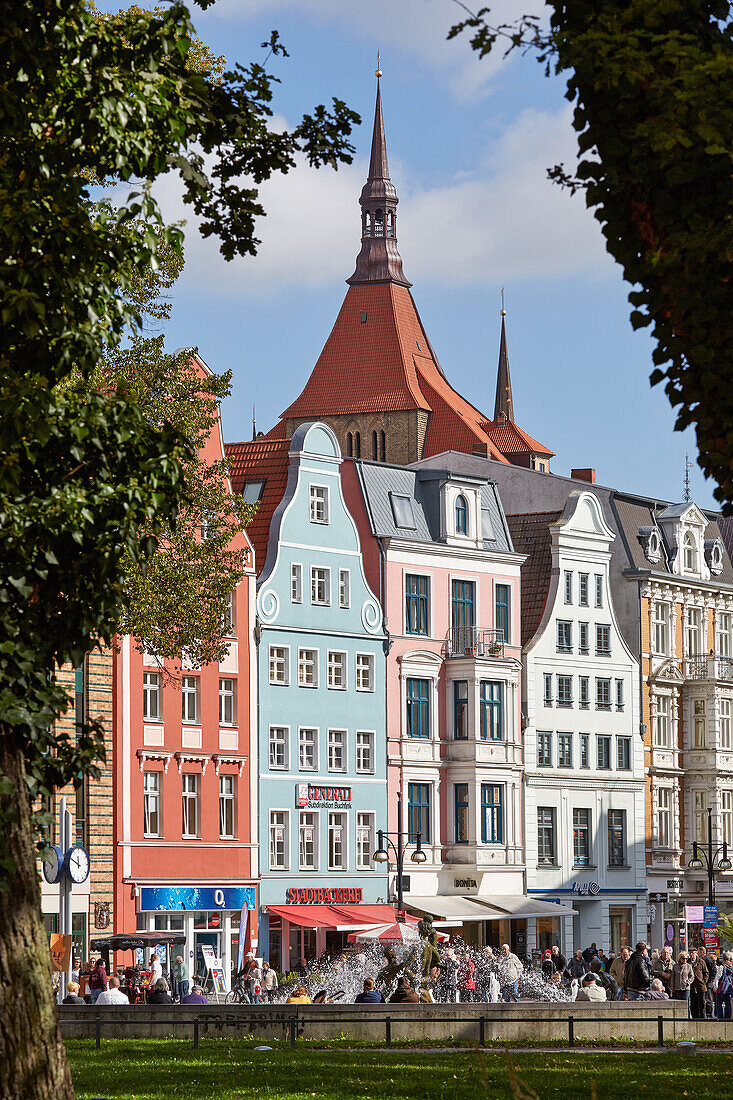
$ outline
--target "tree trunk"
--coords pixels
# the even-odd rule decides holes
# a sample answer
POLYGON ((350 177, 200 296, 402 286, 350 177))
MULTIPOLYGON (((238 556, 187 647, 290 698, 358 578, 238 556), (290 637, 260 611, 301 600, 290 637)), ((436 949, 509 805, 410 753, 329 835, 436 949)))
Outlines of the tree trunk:
POLYGON ((10 731, 0 726, 0 773, 12 786, 12 793, 2 798, 0 853, 3 859, 12 859, 15 865, 9 873, 4 869, 0 892, 0 1097, 4 1100, 73 1100, 74 1092, 59 1029, 57 1011, 53 1002, 49 949, 41 913, 40 893, 23 755, 10 731))

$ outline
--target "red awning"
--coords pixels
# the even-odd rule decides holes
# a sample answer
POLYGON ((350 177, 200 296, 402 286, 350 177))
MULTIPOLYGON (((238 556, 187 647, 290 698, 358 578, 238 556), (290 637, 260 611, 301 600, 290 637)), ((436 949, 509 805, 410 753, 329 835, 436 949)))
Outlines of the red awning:
MULTIPOLYGON (((385 904, 356 904, 350 905, 268 905, 269 913, 276 915, 298 927, 335 929, 376 927, 394 923, 396 919, 396 912, 392 906, 385 904)), ((417 918, 409 916, 408 923, 417 923, 417 918)))
MULTIPOLYGON (((330 908, 354 923, 362 923, 378 925, 391 924, 397 922, 397 911, 389 904, 359 904, 347 906, 334 905, 330 908)), ((418 918, 409 915, 407 919, 408 923, 417 923, 418 918)))

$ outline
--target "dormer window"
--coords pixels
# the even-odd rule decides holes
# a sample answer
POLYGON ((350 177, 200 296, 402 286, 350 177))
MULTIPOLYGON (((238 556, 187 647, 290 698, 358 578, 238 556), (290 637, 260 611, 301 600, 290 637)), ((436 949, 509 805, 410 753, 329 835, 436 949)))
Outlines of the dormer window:
POLYGON ((698 571, 697 566, 697 550, 694 535, 688 531, 684 537, 683 548, 683 558, 685 571, 689 573, 695 573, 698 571))
POLYGON ((660 549, 660 541, 658 532, 654 529, 649 536, 646 556, 650 562, 655 563, 659 561, 661 556, 660 549))
POLYGON ((384 228, 384 214, 381 208, 377 208, 374 214, 374 237, 382 237, 385 235, 384 228))
POLYGON ((467 503, 464 495, 460 495, 456 498, 455 507, 455 528, 456 534, 467 535, 467 503))
POLYGON ((712 541, 705 541, 705 557, 711 573, 715 576, 719 576, 723 569, 723 562, 724 550, 722 542, 719 538, 712 541))

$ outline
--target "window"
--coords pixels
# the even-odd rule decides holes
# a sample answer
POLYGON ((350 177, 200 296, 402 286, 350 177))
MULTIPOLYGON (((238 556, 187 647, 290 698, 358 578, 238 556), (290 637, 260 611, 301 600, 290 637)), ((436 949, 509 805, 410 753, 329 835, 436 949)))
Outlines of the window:
POLYGON ((672 792, 670 788, 666 787, 660 787, 657 792, 658 800, 657 825, 657 842, 660 847, 670 849, 671 845, 672 830, 671 825, 671 798, 672 792))
POLYGON ((182 837, 187 838, 194 838, 198 836, 199 818, 199 775, 194 773, 183 773, 182 778, 182 837))
POLYGON ((425 783, 408 783, 408 843, 415 843, 419 833, 422 843, 429 844, 431 840, 430 801, 430 785, 425 783))
POLYGON ((490 509, 482 507, 481 510, 481 528, 482 538, 484 541, 495 542, 496 538, 494 532, 490 509))
POLYGON ((611 710, 611 680, 608 678, 596 678, 596 709, 603 710, 611 710))
POLYGON ((302 564, 293 563, 291 566, 291 602, 296 603, 302 603, 302 564))
POLYGON ((254 504, 260 501, 261 499, 265 484, 264 480, 248 481, 244 483, 242 493, 244 502, 248 504, 254 504))
POLYGON ((586 622, 581 622, 578 624, 579 634, 579 650, 580 654, 587 655, 589 652, 589 624, 586 622))
POLYGON ((468 685, 467 681, 455 681, 453 685, 454 701, 454 739, 468 739, 468 685))
POLYGON ((299 684, 300 687, 316 688, 318 685, 318 651, 314 649, 308 649, 304 648, 299 650, 298 664, 299 684))
POLYGON ((143 673, 143 716, 144 720, 158 720, 161 718, 160 677, 158 673, 143 673))
POLYGON ((416 529, 416 523, 414 517, 412 499, 408 496, 400 495, 393 493, 389 493, 390 501, 395 525, 399 528, 412 530, 416 529))
POLYGON ((468 843, 469 837, 469 819, 468 784, 464 783, 459 783, 454 785, 455 827, 455 844, 462 844, 468 843))
POLYGON ((356 771, 360 773, 372 773, 374 770, 374 734, 367 732, 356 732, 356 771))
POLYGON ((619 736, 617 739, 617 770, 631 770, 631 738, 627 736, 619 736))
POLYGON ((587 866, 590 862, 590 809, 573 809, 573 862, 575 866, 587 866))
POLYGON ((701 641, 701 613, 700 608, 692 607, 686 608, 685 625, 685 630, 686 652, 686 656, 695 656, 700 654, 702 650, 701 641))
POLYGON ((357 870, 369 870, 371 865, 374 831, 374 815, 367 813, 358 813, 356 831, 356 854, 357 870))
POLYGON ((616 679, 615 683, 616 691, 616 711, 624 711, 624 679, 616 679))
POLYGON ((543 676, 543 690, 544 706, 553 706, 553 678, 552 674, 546 673, 543 676))
POLYGON ((460 495, 456 498, 455 505, 455 530, 456 534, 461 534, 466 535, 468 532, 467 503, 464 495, 460 495))
POLYGON ((468 648, 474 646, 474 620, 475 586, 474 582, 452 580, 451 618, 453 635, 453 646, 454 652, 465 653, 468 648))
POLYGON ((220 678, 219 683, 219 721, 221 725, 236 725, 235 689, 235 683, 234 679, 228 678, 220 678))
POLYGON ((705 791, 694 791, 694 839, 700 844, 704 844, 707 839, 707 830, 706 826, 707 814, 707 796, 705 791))
POLYGON ((537 813, 538 829, 538 865, 554 865, 555 861, 555 809, 550 807, 538 807, 537 813))
POLYGON ((328 732, 328 770, 331 772, 342 772, 346 770, 346 731, 329 729, 328 732))
POLYGON ((414 678, 407 678, 406 685, 407 719, 407 728, 408 736, 426 738, 430 736, 430 708, 429 701, 430 681, 426 679, 414 678))
POLYGON ((580 766, 582 768, 589 768, 590 765, 589 760, 589 734, 582 733, 579 734, 580 766))
POLYGON ((317 770, 317 749, 318 733, 317 729, 311 728, 299 728, 299 769, 313 771, 317 770))
POLYGON ((694 700, 694 724, 693 743, 695 748, 704 748, 706 744, 706 728, 705 699, 694 700))
POLYGON ((655 699, 655 706, 653 730, 654 730, 654 746, 660 748, 670 748, 670 698, 667 696, 657 696, 655 699))
POLYGON ((223 637, 232 638, 236 637, 236 591, 233 591, 229 594, 226 609, 222 617, 221 626, 221 632, 223 637))
POLYGON ((375 659, 373 655, 367 654, 356 654, 356 691, 374 691, 374 675, 375 659))
POLYGON ((350 569, 339 569, 339 608, 346 609, 350 607, 350 569))
POLYGON ((145 771, 143 778, 144 804, 144 836, 157 837, 161 835, 160 790, 160 783, 161 773, 157 771, 145 771))
POLYGON ((309 489, 310 511, 310 522, 315 523, 327 524, 329 521, 329 492, 328 488, 314 485, 310 485, 309 489))
POLYGON ((582 606, 588 606, 589 600, 589 574, 585 573, 579 573, 579 604, 582 606))
POLYGON ((721 656, 728 657, 731 655, 731 617, 730 613, 722 612, 718 612, 717 617, 717 626, 716 649, 717 653, 721 656))
POLYGON ((625 867, 625 855, 626 811, 622 809, 608 809, 608 862, 610 867, 625 867))
POLYGON ((288 813, 284 811, 270 811, 270 820, 269 836, 270 846, 270 870, 288 870, 288 813))
POLYGON ((653 603, 652 624, 652 633, 654 652, 659 655, 669 655, 669 643, 670 633, 669 629, 670 611, 670 607, 668 603, 660 602, 653 603))
POLYGON ((684 567, 686 572, 694 573, 697 572, 697 551, 695 539, 691 532, 687 532, 684 538, 684 567))
POLYGON ((589 679, 586 675, 579 677, 579 705, 580 709, 589 709, 590 705, 589 690, 589 679))
POLYGON ((572 768, 572 746, 573 738, 571 733, 560 733, 558 736, 558 767, 563 767, 572 768))
POLYGON ((733 792, 729 791, 721 791, 721 817, 722 837, 723 841, 730 845, 733 838, 733 792))
POLYGON ((347 824, 346 815, 342 813, 329 813, 329 822, 328 826, 329 836, 329 870, 335 870, 346 869, 347 863, 347 824))
POLYGON ((317 605, 330 605, 330 569, 322 567, 311 567, 311 603, 317 605))
POLYGON ((720 742, 720 748, 729 750, 732 746, 731 737, 731 699, 720 699, 719 720, 720 742))
POLYGON ((502 683, 498 681, 481 681, 480 688, 480 733, 482 739, 503 740, 503 706, 502 683))
POLYGON ((219 827, 221 839, 234 839, 236 835, 236 776, 230 774, 219 776, 219 827))
POLYGON ((182 721, 185 723, 197 723, 200 721, 199 710, 199 676, 183 675, 182 680, 181 698, 182 700, 182 721))
POLYGON ((610 625, 596 625, 596 656, 610 656, 611 652, 610 629, 610 625))
POLYGON ((566 605, 571 605, 573 602, 573 572, 565 570, 564 573, 564 601, 566 605))
POLYGON ((503 843, 503 785, 482 782, 481 789, 481 837, 482 843, 503 843))
POLYGON ((269 765, 270 769, 277 770, 287 769, 288 765, 288 741, 289 733, 286 727, 271 726, 269 730, 269 765))
POLYGON ((317 870, 317 814, 312 812, 301 812, 299 822, 299 864, 300 870, 317 870))
POLYGON ((599 735, 597 738, 597 767, 601 770, 607 770, 611 768, 611 737, 607 735, 599 735))
POLYGON ((548 767, 552 765, 552 734, 549 732, 537 732, 537 766, 548 767))
POLYGON ((378 435, 376 430, 372 430, 372 458, 375 462, 378 460, 378 435))
POLYGON ((557 620, 557 650, 561 652, 572 652, 572 621, 557 620))
POLYGON ((406 608, 406 633, 424 635, 429 635, 429 577, 407 574, 405 578, 406 608))
POLYGON ((566 708, 572 707, 573 700, 572 695, 572 676, 558 675, 557 680, 557 707, 566 708))
POLYGON ((347 655, 345 652, 333 651, 328 651, 328 666, 327 670, 328 684, 328 689, 341 690, 346 689, 347 685, 347 655))
POLYGON ((287 685, 289 682, 289 648, 282 646, 275 646, 271 645, 269 649, 269 681, 271 685, 287 685))
POLYGON ((503 584, 497 584, 495 591, 495 628, 502 633, 502 640, 506 643, 510 643, 511 639, 511 634, 510 627, 511 623, 510 610, 510 586, 503 584))
POLYGON ((201 515, 200 536, 202 542, 216 537, 218 528, 216 523, 217 517, 215 510, 204 509, 201 515))
MULTIPOLYGON (((379 461, 384 462, 386 461, 386 434, 384 430, 379 430, 379 461)), ((390 211, 389 218, 389 223, 392 228, 388 232, 388 236, 394 236, 393 223, 393 215, 390 211)))
POLYGON ((603 575, 595 574, 595 607, 599 608, 603 607, 603 575))

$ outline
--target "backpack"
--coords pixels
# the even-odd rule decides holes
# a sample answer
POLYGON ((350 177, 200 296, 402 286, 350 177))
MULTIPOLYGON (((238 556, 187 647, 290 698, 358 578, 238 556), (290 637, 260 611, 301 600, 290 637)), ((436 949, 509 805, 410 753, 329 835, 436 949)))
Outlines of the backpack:
POLYGON ((733 975, 730 969, 726 967, 720 980, 718 988, 718 993, 722 996, 731 996, 733 993, 733 975))

